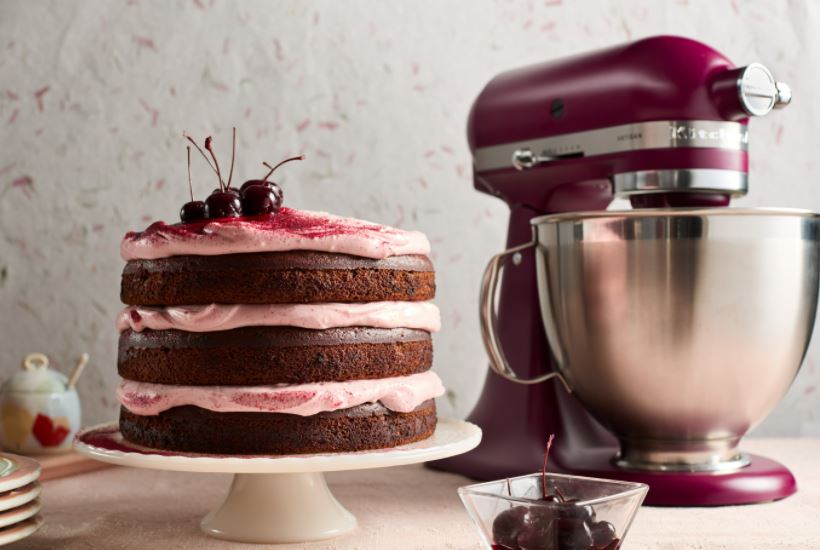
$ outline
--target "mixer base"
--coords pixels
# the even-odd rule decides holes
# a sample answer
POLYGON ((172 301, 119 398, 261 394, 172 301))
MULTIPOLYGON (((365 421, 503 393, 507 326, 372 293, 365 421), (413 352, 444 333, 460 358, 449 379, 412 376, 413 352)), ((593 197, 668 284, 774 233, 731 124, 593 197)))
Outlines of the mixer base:
MULTIPOLYGON (((550 459, 550 471, 568 474, 644 483, 651 487, 643 504, 654 506, 718 506, 752 504, 774 501, 793 495, 797 489, 796 479, 785 466, 773 460, 757 455, 746 455, 751 461, 749 465, 731 472, 669 472, 629 470, 618 467, 612 460, 618 447, 601 446, 570 449, 557 447, 550 459)), ((514 433, 505 443, 492 438, 470 453, 453 458, 427 463, 430 468, 462 474, 475 479, 488 480, 528 474, 538 470, 543 459, 543 450, 540 445, 534 445, 534 438, 529 439, 514 433)))
POLYGON ((797 489, 795 478, 784 465, 762 456, 748 455, 751 460, 750 465, 731 472, 653 472, 622 469, 611 463, 613 448, 600 448, 585 451, 583 456, 572 460, 573 468, 565 468, 565 459, 558 465, 561 472, 584 476, 610 478, 649 484, 650 490, 643 504, 657 506, 719 506, 761 503, 782 499, 795 493, 797 489))

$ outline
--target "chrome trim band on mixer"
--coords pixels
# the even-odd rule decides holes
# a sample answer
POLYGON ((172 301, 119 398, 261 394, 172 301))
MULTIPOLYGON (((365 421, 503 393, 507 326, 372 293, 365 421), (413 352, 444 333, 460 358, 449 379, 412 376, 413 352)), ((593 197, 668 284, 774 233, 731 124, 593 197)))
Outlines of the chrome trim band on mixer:
POLYGON ((539 139, 529 140, 479 148, 474 151, 475 170, 479 172, 513 167, 520 170, 531 168, 537 165, 578 156, 588 157, 633 150, 675 148, 712 148, 744 151, 748 150, 748 126, 735 122, 707 121, 654 121, 642 123, 629 124, 539 139))
POLYGON ((731 195, 740 196, 745 195, 748 191, 748 173, 734 170, 712 169, 678 169, 674 170, 643 171, 615 174, 613 178, 615 195, 621 197, 627 197, 631 195, 668 192, 724 192, 731 195))
POLYGON ((751 457, 747 454, 734 450, 735 454, 729 458, 723 459, 718 455, 710 455, 706 453, 692 453, 686 458, 694 462, 678 461, 679 457, 674 454, 658 452, 650 450, 642 454, 638 452, 634 453, 635 456, 625 456, 627 452, 622 449, 627 446, 627 442, 621 441, 622 451, 612 461, 617 467, 628 470, 641 471, 674 472, 729 472, 736 471, 751 464, 751 457))

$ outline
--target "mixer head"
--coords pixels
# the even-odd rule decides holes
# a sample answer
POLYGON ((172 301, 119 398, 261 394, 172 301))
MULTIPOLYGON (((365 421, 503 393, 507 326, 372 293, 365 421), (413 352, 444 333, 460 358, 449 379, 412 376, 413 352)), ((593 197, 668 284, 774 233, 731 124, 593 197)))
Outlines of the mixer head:
POLYGON ((502 198, 513 205, 524 205, 543 212, 604 209, 614 197, 629 198, 635 207, 694 206, 726 206, 731 198, 747 194, 748 184, 748 117, 764 115, 791 102, 790 87, 775 80, 769 70, 757 63, 736 69, 726 57, 702 43, 679 37, 663 36, 502 73, 489 82, 474 103, 469 119, 468 134, 474 158, 475 188, 502 198))

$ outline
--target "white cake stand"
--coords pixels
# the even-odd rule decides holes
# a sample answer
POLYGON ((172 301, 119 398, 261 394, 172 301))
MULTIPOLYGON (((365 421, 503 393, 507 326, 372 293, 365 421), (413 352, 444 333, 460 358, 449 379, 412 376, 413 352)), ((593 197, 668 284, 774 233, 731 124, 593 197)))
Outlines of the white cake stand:
POLYGON ((254 543, 291 543, 327 539, 350 531, 357 526, 356 518, 337 501, 326 484, 323 472, 377 468, 410 464, 445 458, 467 452, 480 444, 481 430, 471 423, 440 417, 434 435, 423 441, 385 450, 309 455, 259 456, 209 455, 167 452, 140 447, 124 441, 115 423, 102 425, 84 430, 77 435, 74 445, 78 452, 96 460, 119 465, 163 470, 235 474, 231 487, 223 503, 202 519, 201 528, 206 534, 225 540, 254 543))

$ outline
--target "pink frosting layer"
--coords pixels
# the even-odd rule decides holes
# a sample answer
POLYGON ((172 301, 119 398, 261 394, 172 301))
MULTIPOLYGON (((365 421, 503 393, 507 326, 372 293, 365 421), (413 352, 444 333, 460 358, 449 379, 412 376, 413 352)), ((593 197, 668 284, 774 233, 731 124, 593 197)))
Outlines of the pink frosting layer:
POLYGON ((144 329, 161 330, 173 329, 191 332, 207 332, 228 330, 250 326, 292 326, 310 329, 322 329, 357 326, 384 328, 411 328, 434 332, 440 329, 440 312, 432 302, 373 302, 369 303, 333 303, 254 305, 227 305, 219 304, 157 308, 153 307, 130 306, 123 309, 117 317, 117 328, 121 332, 129 328, 140 333, 144 329))
POLYGON ((178 386, 146 383, 123 380, 118 389, 118 397, 121 404, 134 414, 143 415, 155 415, 174 407, 191 405, 217 412, 261 412, 284 413, 308 416, 324 412, 344 409, 367 403, 380 402, 386 407, 397 412, 409 412, 425 401, 443 395, 445 389, 439 377, 431 371, 409 376, 380 379, 273 386, 178 386))
POLYGON ((121 255, 124 260, 151 259, 181 255, 218 255, 240 253, 305 250, 341 253, 376 259, 397 255, 417 254, 426 255, 430 250, 429 240, 422 232, 406 231, 365 221, 322 213, 283 208, 274 216, 265 216, 211 220, 189 224, 169 225, 157 221, 144 231, 127 233, 121 244, 121 255))

